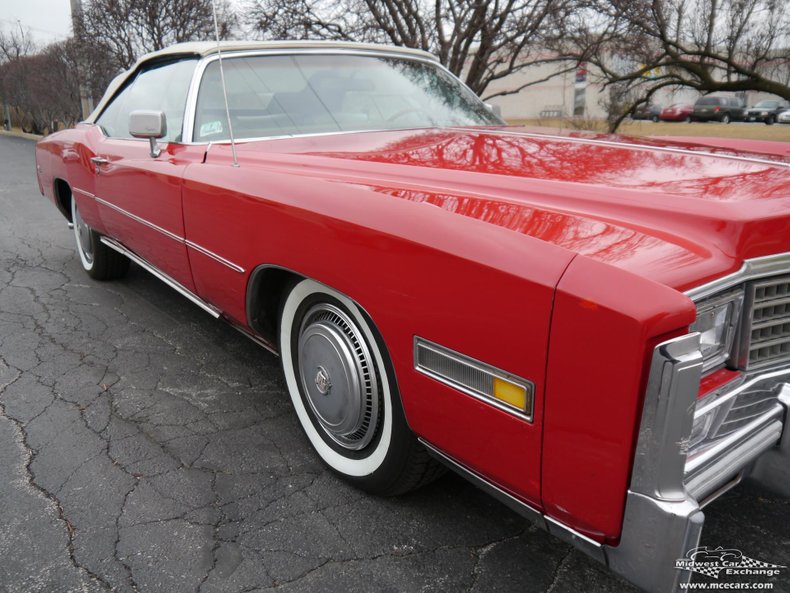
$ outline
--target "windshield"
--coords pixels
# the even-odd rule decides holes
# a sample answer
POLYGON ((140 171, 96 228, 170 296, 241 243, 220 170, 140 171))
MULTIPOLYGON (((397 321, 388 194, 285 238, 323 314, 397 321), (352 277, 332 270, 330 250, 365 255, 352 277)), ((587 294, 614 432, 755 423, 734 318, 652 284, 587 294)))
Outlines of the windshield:
MULTIPOLYGON (((239 139, 298 134, 387 129, 503 124, 471 91, 437 65, 405 58, 358 55, 326 55, 297 54, 289 55, 230 57, 222 59, 234 136, 239 139)), ((193 137, 194 141, 216 141, 229 139, 218 61, 214 60, 207 66, 200 85, 193 137)))
POLYGON ((771 108, 769 109, 775 108, 779 105, 779 101, 767 100, 766 101, 762 101, 757 103, 755 106, 757 108, 771 108))

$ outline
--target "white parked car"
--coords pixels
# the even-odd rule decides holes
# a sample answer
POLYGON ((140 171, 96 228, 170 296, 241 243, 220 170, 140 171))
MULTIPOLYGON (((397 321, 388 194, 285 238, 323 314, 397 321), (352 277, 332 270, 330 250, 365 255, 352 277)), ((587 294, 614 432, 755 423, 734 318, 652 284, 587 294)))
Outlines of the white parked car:
POLYGON ((780 123, 790 124, 790 109, 789 109, 778 114, 777 118, 777 122, 780 123))

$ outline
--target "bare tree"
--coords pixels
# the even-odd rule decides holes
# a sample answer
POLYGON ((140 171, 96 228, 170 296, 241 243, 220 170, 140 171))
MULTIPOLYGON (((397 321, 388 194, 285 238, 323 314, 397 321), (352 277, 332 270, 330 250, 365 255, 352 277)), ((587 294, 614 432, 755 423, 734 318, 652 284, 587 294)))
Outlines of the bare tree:
POLYGON ((703 93, 761 91, 790 99, 790 6, 781 0, 597 0, 593 9, 575 14, 566 21, 566 34, 552 43, 568 59, 585 60, 595 65, 608 86, 615 85, 625 94, 638 98, 611 120, 611 128, 615 130, 634 106, 647 101, 659 90, 666 87, 688 87, 703 93))
POLYGON ((36 48, 35 44, 29 30, 27 31, 13 29, 9 32, 0 31, 0 63, 8 62, 28 55, 34 52, 36 48))
MULTIPOLYGON (((463 79, 474 92, 482 96, 491 83, 537 64, 558 61, 544 50, 544 41, 548 36, 555 37, 564 20, 579 3, 573 0, 410 0, 255 0, 248 3, 246 12, 249 26, 266 38, 329 39, 383 42, 434 52, 449 70, 463 79)), ((535 81, 488 94, 486 98, 515 93, 535 81)), ((555 74, 573 69, 565 62, 555 74)))
MULTIPOLYGON (((214 26, 211 0, 91 0, 84 4, 80 30, 74 32, 77 37, 84 40, 92 46, 111 55, 118 69, 127 69, 144 53, 159 50, 175 43, 199 40, 214 39, 214 26)), ((221 0, 218 4, 218 17, 220 38, 226 39, 230 37, 236 21, 236 17, 227 0, 221 0)))
POLYGON ((0 95, 12 106, 18 123, 23 131, 37 133, 52 131, 59 125, 72 125, 80 118, 80 104, 79 87, 75 67, 79 53, 77 43, 73 39, 53 44, 32 55, 21 55, 0 65, 0 95))

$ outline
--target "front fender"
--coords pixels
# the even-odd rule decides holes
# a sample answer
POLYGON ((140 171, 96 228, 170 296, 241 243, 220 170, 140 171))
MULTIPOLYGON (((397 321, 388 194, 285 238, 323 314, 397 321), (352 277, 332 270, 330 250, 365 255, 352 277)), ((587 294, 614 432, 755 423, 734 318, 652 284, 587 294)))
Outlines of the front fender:
POLYGON ((688 297, 663 285, 614 267, 580 256, 573 260, 558 285, 552 319, 546 381, 542 467, 542 493, 544 509, 547 514, 600 542, 613 543, 619 537, 649 365, 654 347, 661 341, 686 333, 696 314, 695 306, 688 297))

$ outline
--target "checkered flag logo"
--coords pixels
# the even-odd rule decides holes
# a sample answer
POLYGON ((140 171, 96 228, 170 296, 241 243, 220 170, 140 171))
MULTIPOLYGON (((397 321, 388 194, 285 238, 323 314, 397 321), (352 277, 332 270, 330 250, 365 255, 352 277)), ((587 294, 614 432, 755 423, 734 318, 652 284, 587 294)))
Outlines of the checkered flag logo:
POLYGON ((784 566, 766 562, 745 556, 739 549, 727 549, 720 547, 713 549, 704 546, 690 549, 685 557, 676 561, 676 568, 690 571, 710 577, 718 579, 721 572, 726 569, 784 569, 784 566))
POLYGON ((754 559, 746 556, 742 556, 742 560, 740 566, 738 567, 758 568, 787 568, 784 566, 770 563, 754 559))

